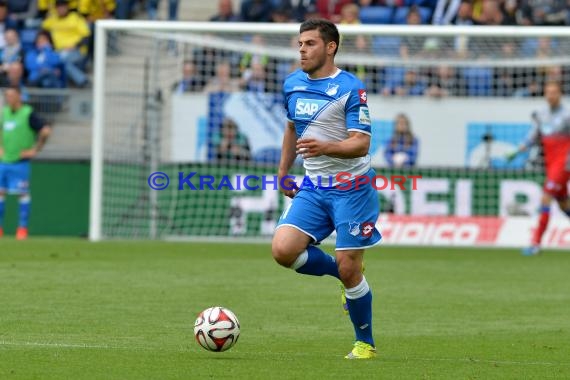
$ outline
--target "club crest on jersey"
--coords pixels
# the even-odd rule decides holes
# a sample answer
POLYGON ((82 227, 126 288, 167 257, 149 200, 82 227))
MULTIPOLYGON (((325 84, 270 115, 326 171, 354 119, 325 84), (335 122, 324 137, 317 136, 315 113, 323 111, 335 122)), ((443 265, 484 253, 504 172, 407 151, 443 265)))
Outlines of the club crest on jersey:
POLYGON ((352 236, 356 236, 360 234, 360 223, 354 222, 349 222, 349 232, 352 236))
POLYGON ((371 121, 369 111, 367 107, 363 106, 364 107, 360 107, 359 114, 359 124, 371 126, 371 121))
POLYGON ((301 119, 310 120, 329 102, 325 100, 313 99, 303 99, 299 98, 301 99, 297 99, 295 107, 295 116, 297 119, 301 119))
POLYGON ((359 99, 361 104, 366 104, 367 102, 367 94, 366 90, 362 89, 361 89, 358 91, 359 95, 359 99))
POLYGON ((11 131, 11 130, 15 129, 16 125, 17 124, 13 121, 6 121, 3 126, 4 130, 7 131, 11 131))
POLYGON ((339 87, 339 86, 340 85, 336 84, 329 83, 327 88, 325 92, 330 96, 333 96, 337 94, 339 87))

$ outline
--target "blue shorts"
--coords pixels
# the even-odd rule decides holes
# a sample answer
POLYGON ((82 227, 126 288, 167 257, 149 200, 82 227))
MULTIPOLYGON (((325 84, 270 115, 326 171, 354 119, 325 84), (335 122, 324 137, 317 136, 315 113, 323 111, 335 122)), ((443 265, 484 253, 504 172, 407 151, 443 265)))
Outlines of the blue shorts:
MULTIPOLYGON (((317 244, 326 238, 335 230, 337 234, 336 243, 336 250, 363 249, 378 244, 382 238, 380 233, 375 226, 379 216, 380 208, 378 192, 369 183, 356 190, 326 189, 302 187, 295 196, 287 209, 285 209, 279 220, 276 228, 287 225, 294 227, 305 233, 313 239, 313 244, 317 244)), ((376 174, 372 168, 366 175, 372 179, 376 174)))
POLYGON ((13 194, 27 194, 29 191, 30 165, 30 161, 20 161, 22 162, 10 163, 4 163, 0 162, 0 191, 7 192, 13 194))

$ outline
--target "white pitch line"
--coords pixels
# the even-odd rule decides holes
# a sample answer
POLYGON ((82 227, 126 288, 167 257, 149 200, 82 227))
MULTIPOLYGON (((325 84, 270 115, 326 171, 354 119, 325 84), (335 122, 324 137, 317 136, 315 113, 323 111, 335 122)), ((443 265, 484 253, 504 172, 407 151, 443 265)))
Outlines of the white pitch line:
MULTIPOLYGON (((470 358, 429 358, 407 357, 400 358, 392 357, 384 357, 380 355, 379 360, 410 362, 416 361, 435 362, 453 362, 493 364, 502 365, 522 365, 545 366, 570 366, 570 362, 554 362, 526 361, 512 361, 470 358)), ((43 347, 66 348, 95 349, 126 350, 130 349, 143 350, 149 350, 152 348, 146 347, 139 347, 115 346, 103 344, 60 343, 40 342, 24 342, 0 341, 0 346, 13 346, 24 347, 28 346, 43 347)), ((284 353, 270 352, 265 354, 293 356, 311 356, 311 353, 284 353)))
POLYGON ((74 348, 97 349, 132 349, 133 347, 112 346, 108 345, 86 344, 80 344, 60 343, 38 342, 20 342, 0 341, 0 346, 16 346, 23 347, 28 346, 45 347, 68 348, 74 348))
POLYGON ((523 361, 515 361, 497 360, 487 359, 465 358, 403 358, 383 357, 383 359, 391 361, 413 361, 452 362, 479 363, 489 364, 508 365, 521 365, 554 366, 570 366, 570 362, 549 362, 529 361, 531 362, 523 361))

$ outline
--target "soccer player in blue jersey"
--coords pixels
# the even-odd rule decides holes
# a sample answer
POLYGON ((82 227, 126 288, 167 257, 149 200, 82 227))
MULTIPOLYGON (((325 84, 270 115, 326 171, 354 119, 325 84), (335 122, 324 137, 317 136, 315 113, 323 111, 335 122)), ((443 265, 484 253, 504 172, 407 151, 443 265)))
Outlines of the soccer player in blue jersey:
POLYGON ((356 336, 352 351, 344 357, 351 359, 369 359, 377 355, 372 332, 372 294, 362 271, 364 250, 380 242, 381 236, 375 226, 379 213, 378 193, 371 185, 358 186, 354 180, 349 184, 339 180, 338 173, 350 173, 350 178, 367 176, 371 182, 375 174, 370 164, 369 150, 371 134, 371 124, 364 85, 357 77, 336 67, 333 61, 339 45, 339 34, 335 25, 327 20, 310 19, 301 25, 299 39, 300 69, 290 74, 284 82, 284 98, 288 121, 285 131, 278 176, 282 192, 292 199, 290 206, 284 211, 277 225, 272 244, 273 258, 281 265, 303 274, 318 276, 329 275, 339 279, 344 286, 346 303, 356 336), (288 173, 298 153, 302 156, 306 175, 311 181, 297 189, 288 173), (317 245, 335 230, 337 234, 335 257, 324 252, 317 245))

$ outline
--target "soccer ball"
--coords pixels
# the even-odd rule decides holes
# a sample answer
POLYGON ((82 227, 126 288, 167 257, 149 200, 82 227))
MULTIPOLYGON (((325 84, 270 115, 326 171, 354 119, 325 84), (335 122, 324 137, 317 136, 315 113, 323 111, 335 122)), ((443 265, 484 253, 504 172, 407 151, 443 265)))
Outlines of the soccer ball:
POLYGON ((231 348, 237 341, 240 335, 240 325, 238 319, 232 311, 224 307, 216 306, 202 311, 198 316, 195 322, 194 329, 195 340, 206 350, 216 352, 222 352, 231 348))

